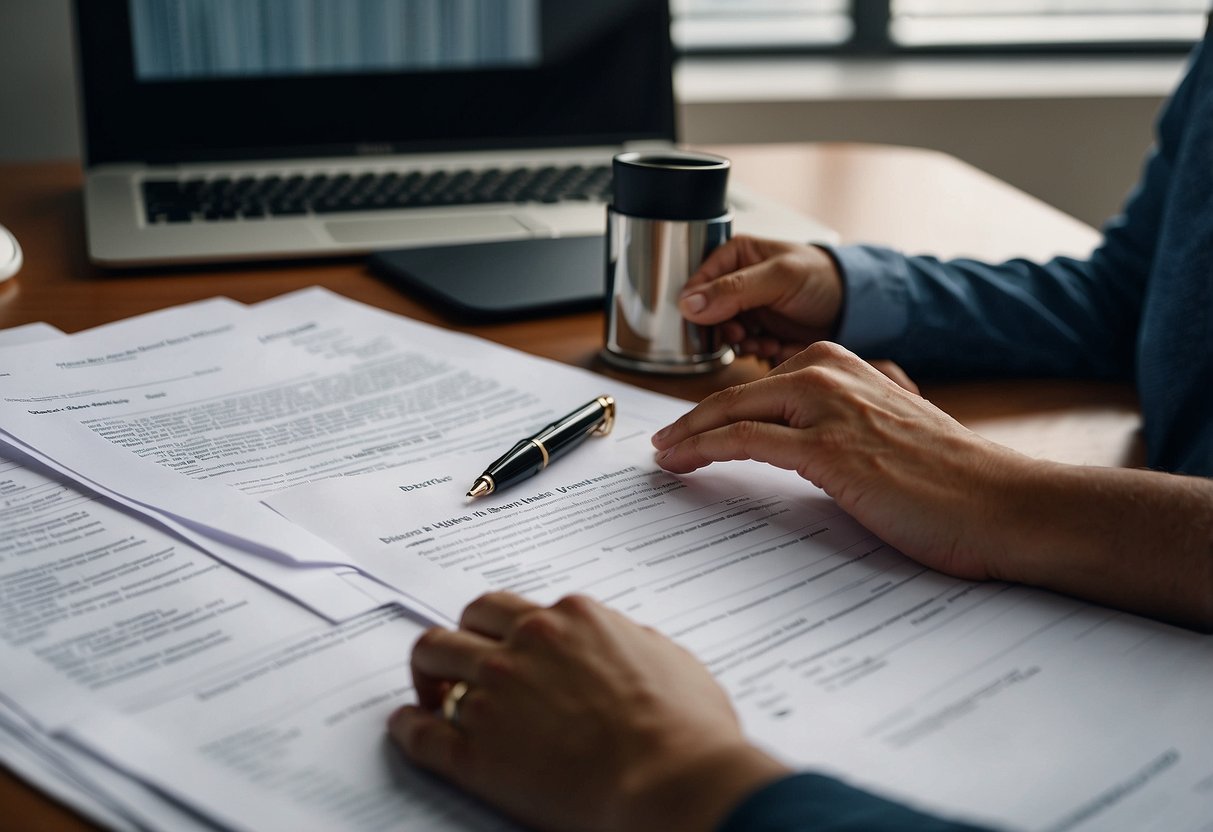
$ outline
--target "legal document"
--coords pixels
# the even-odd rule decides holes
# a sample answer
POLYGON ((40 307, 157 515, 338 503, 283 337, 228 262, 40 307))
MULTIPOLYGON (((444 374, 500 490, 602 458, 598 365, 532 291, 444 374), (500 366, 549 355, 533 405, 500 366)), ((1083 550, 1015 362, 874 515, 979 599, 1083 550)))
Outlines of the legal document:
MULTIPOLYGON (((380 469, 467 450, 486 452, 567 410, 569 400, 583 401, 602 393, 600 376, 532 357, 524 362, 511 350, 393 316, 321 290, 306 290, 229 315, 223 309, 205 309, 205 319, 172 329, 161 319, 86 333, 33 352, 5 354, 27 371, 1 387, 0 420, 11 444, 133 508, 166 517, 190 531, 196 544, 224 543, 289 565, 358 567, 344 553, 260 505, 259 498, 298 483, 380 469)), ((392 588, 421 614, 435 616, 463 605, 470 587, 438 587, 425 562, 413 562, 419 576, 397 575, 392 588), (433 588, 423 598, 409 590, 414 580, 433 588)), ((622 404, 637 414, 670 408, 672 400, 630 387, 622 404)))
POLYGON ((934 811, 1014 828, 1206 830, 1213 813, 1213 640, 1025 587, 961 581, 924 569, 881 542, 799 476, 754 463, 727 463, 677 478, 655 467, 646 437, 688 405, 600 377, 380 312, 316 289, 245 308, 223 301, 174 310, 27 347, 0 348, 0 419, 6 444, 0 475, 0 704, 1 752, 116 828, 190 828, 190 817, 234 829, 473 830, 509 827, 500 817, 405 764, 383 735, 387 714, 413 697, 407 662, 413 640, 431 622, 453 622, 464 604, 488 588, 510 588, 544 604, 572 591, 593 595, 680 641, 702 659, 730 693, 749 735, 793 765, 813 767, 934 811), (471 502, 463 493, 490 458, 572 406, 604 392, 616 396, 621 416, 612 436, 592 440, 517 487, 471 502))
MULTIPOLYGON (((0 454, 0 623, 0 640, 7 646, 38 654, 52 674, 65 655, 61 645, 47 650, 46 631, 90 605, 70 573, 80 574, 81 539, 90 538, 90 544, 97 544, 105 519, 87 520, 92 498, 0 454), (88 529, 81 535, 72 529, 88 529)), ((105 827, 116 830, 160 828, 182 830, 213 828, 199 817, 162 800, 145 785, 124 776, 86 754, 57 740, 9 698, 16 689, 6 684, 0 691, 0 760, 26 780, 105 827)), ((58 330, 42 323, 0 331, 0 347, 68 337, 58 330)), ((132 560, 117 568, 104 543, 91 552, 96 569, 84 581, 109 573, 98 582, 122 586, 121 572, 132 573, 132 560)), ((124 542, 129 550, 140 548, 135 540, 145 534, 141 524, 118 519, 131 534, 124 542)), ((21 661, 2 662, 11 678, 21 678, 21 661)), ((47 679, 48 688, 32 690, 30 701, 50 692, 61 680, 47 679)), ((94 650, 103 638, 81 639, 76 646, 94 650)), ((118 613, 124 605, 116 602, 111 612, 118 613)), ((146 617, 146 608, 135 613, 146 617)), ((176 543, 163 538, 170 548, 176 543)))
MULTIPOLYGON (((151 313, 97 328, 69 338, 39 338, 37 344, 0 350, 0 391, 17 389, 27 384, 40 383, 60 390, 66 412, 86 411, 98 394, 90 387, 91 371, 108 366, 110 374, 128 382, 119 395, 129 397, 129 385, 145 372, 152 377, 169 373, 181 374, 183 366, 174 359, 175 351, 187 344, 205 343, 232 331, 235 322, 248 314, 246 307, 222 297, 151 313)), ((340 552, 326 551, 327 559, 339 568, 290 569, 269 558, 250 555, 249 546, 235 545, 229 534, 199 528, 167 513, 156 513, 155 522, 198 545, 238 570, 296 598, 300 603, 336 621, 370 610, 384 602, 382 589, 358 578, 350 567, 342 565, 340 552)), ((60 476, 74 478, 94 492, 132 510, 147 509, 137 501, 59 463, 47 449, 31 446, 0 430, 8 459, 33 459, 60 476)), ((114 448, 101 447, 89 462, 98 471, 107 465, 124 473, 133 462, 114 448)), ((300 530, 271 516, 267 536, 277 532, 287 542, 300 535, 300 530)), ((44 331, 26 328, 6 342, 13 345, 30 343, 32 334, 44 331)), ((259 521, 264 516, 253 507, 235 506, 233 513, 253 511, 259 521)), ((92 440, 87 431, 69 423, 68 431, 81 431, 86 443, 92 440)), ((206 487, 200 487, 191 499, 204 503, 206 487)), ((309 536, 303 535, 302 548, 317 543, 309 536)), ((131 476, 137 478, 139 463, 135 459, 131 476)))
POLYGON ((646 434, 622 420, 613 439, 591 441, 519 487, 469 503, 450 473, 464 463, 451 459, 293 488, 269 499, 274 508, 387 575, 405 558, 422 558, 452 572, 479 576, 485 588, 513 589, 545 603, 573 591, 588 593, 676 638, 704 661, 730 693, 749 735, 794 766, 810 766, 936 812, 1024 829, 1201 829, 1213 813, 1213 721, 1207 695, 1213 688, 1213 639, 1026 587, 962 581, 925 569, 875 538, 811 485, 792 474, 755 463, 719 464, 680 478, 655 467, 646 434), (339 515, 318 510, 337 502, 350 508, 339 515))
MULTIPOLYGON (((252 811, 266 800, 236 801, 242 789, 261 794, 244 783, 197 804, 196 810, 211 817, 235 811, 232 828, 340 828, 355 820, 348 798, 357 790, 372 792, 396 820, 393 829, 428 830, 441 818, 480 818, 474 828, 496 828, 500 821, 468 806, 461 796, 390 760, 383 745, 383 711, 412 698, 406 652, 424 625, 399 609, 387 608, 335 627, 298 604, 243 576, 202 552, 66 484, 12 464, 0 472, 5 503, 4 528, 13 532, 0 539, 0 656, 5 675, 0 694, 21 707, 0 716, 13 740, 38 734, 39 742, 14 743, 5 757, 20 765, 20 751, 53 759, 59 778, 106 779, 106 794, 120 794, 118 806, 90 807, 96 817, 177 829, 191 828, 167 808, 139 793, 147 778, 127 779, 95 763, 109 754, 108 742, 90 746, 75 741, 76 731, 129 731, 118 745, 139 745, 145 755, 165 742, 125 714, 159 710, 183 698, 209 702, 206 713, 194 713, 196 736, 213 746, 236 717, 237 706, 249 708, 248 736, 261 736, 274 720, 266 709, 282 702, 282 718, 332 720, 332 707, 352 708, 347 726, 328 732, 288 762, 302 770, 292 788, 269 792, 275 797, 291 796, 288 807, 269 802, 269 816, 252 811), (302 781, 313 769, 335 777, 350 790, 336 794, 302 781), (354 708, 353 699, 376 685, 377 697, 354 708), (313 806, 299 797, 301 791, 332 803, 313 806), (311 712, 302 706, 314 698, 321 700, 311 712), (25 515, 22 523, 10 523, 13 512, 25 515), (349 780, 354 770, 369 779, 349 780), (227 695, 239 689, 252 698, 227 695)), ((287 765, 285 741, 265 746, 267 768, 287 765)), ((255 747, 245 740, 230 761, 249 766, 255 747)), ((203 774, 208 787, 220 788, 226 777, 220 771, 203 774)), ((165 760, 181 753, 170 745, 165 760)))
MULTIPOLYGON (((168 533, 66 481, 12 462, 0 464, 0 664, 5 668, 0 694, 7 707, 0 707, 0 724, 9 742, 0 744, 2 759, 113 828, 209 828, 190 813, 163 802, 141 784, 155 781, 129 777, 97 760, 106 758, 107 744, 91 748, 73 740, 74 724, 112 731, 127 723, 124 714, 165 705, 204 687, 212 699, 230 684, 255 698, 218 697, 206 714, 196 714, 198 734, 211 743, 230 725, 232 700, 252 707, 250 731, 266 731, 269 703, 285 701, 284 714, 295 715, 311 697, 347 705, 360 689, 353 684, 358 674, 372 673, 365 685, 388 685, 388 690, 347 720, 358 732, 330 731, 292 764, 331 769, 350 787, 374 792, 403 830, 432 829, 439 818, 479 819, 472 828, 496 828, 501 822, 485 812, 467 807, 465 798, 392 760, 383 746, 383 711, 412 698, 406 652, 423 625, 398 609, 387 608, 338 627, 168 533), (378 634, 372 649, 362 649, 367 634, 378 634), (371 779, 348 783, 351 770, 371 779)), ((317 792, 314 780, 307 793, 333 801, 335 812, 271 806, 273 816, 256 816, 229 791, 214 804, 200 801, 196 811, 211 817, 218 805, 239 811, 232 828, 270 829, 295 818, 292 828, 337 828, 347 825, 348 795, 317 792)), ((119 744, 157 748, 164 742, 152 735, 139 742, 143 728, 136 724, 119 744)), ((275 765, 285 765, 283 745, 270 749, 275 765)), ((211 787, 223 782, 222 773, 205 778, 211 787)))

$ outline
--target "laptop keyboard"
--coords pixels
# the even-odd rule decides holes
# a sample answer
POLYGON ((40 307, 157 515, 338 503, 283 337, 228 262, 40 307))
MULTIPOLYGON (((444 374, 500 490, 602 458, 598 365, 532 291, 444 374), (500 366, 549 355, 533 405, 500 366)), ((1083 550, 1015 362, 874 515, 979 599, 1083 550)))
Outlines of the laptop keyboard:
POLYGON ((147 179, 141 183, 148 224, 284 217, 409 208, 498 203, 552 203, 569 200, 610 200, 611 167, 574 165, 529 168, 349 174, 282 175, 174 179, 147 179))

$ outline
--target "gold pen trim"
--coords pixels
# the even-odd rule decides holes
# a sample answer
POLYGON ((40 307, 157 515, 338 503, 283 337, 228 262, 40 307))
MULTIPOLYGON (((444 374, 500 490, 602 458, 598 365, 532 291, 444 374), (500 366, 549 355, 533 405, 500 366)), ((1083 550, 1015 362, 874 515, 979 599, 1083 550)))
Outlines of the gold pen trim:
POLYGON ((472 488, 468 491, 466 496, 470 498, 475 498, 493 493, 496 489, 496 485, 491 475, 486 473, 478 477, 472 488))
POLYGON ((606 436, 612 431, 616 418, 616 407, 615 400, 609 395, 598 396, 596 400, 604 410, 602 421, 591 431, 591 435, 596 436, 606 436))
POLYGON ((548 467, 550 460, 549 453, 543 443, 536 438, 533 438, 528 441, 540 451, 542 458, 541 470, 548 467))

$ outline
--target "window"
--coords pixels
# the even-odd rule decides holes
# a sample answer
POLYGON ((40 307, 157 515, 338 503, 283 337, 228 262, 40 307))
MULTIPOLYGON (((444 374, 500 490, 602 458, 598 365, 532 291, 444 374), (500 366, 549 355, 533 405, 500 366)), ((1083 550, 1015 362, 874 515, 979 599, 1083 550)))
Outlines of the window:
POLYGON ((684 52, 821 51, 871 53, 930 51, 1175 51, 1188 49, 1203 33, 1209 0, 940 0, 683 0, 671 0, 674 44, 684 52))
POLYGON ((839 47, 850 41, 854 33, 849 0, 670 0, 673 22, 672 35, 675 45, 683 51, 742 51, 772 49, 787 49, 791 50, 839 47))
POLYGON ((1002 45, 1151 43, 1160 44, 1189 44, 1201 35, 1205 16, 1205 0, 1156 0, 1148 3, 1135 0, 892 0, 890 19, 890 37, 894 43, 906 46, 1002 45))

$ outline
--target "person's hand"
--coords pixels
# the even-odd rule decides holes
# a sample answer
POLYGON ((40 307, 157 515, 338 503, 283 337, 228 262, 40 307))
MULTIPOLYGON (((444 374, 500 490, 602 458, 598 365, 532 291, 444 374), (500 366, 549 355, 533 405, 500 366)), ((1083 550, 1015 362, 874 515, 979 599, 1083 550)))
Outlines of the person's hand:
POLYGON ((1008 561, 991 530, 1023 523, 1024 518, 1007 517, 1006 486, 1025 469, 1028 458, 978 437, 918 395, 895 384, 870 365, 835 343, 818 342, 757 381, 715 393, 653 437, 658 464, 674 473, 688 473, 716 461, 753 459, 795 471, 824 490, 845 510, 882 539, 930 567, 967 579, 1004 578, 1008 561))
POLYGON ((389 720, 389 734, 414 762, 447 778, 519 820, 539 828, 591 830, 710 829, 747 793, 787 770, 745 741, 726 695, 700 663, 672 641, 585 597, 571 596, 545 609, 509 593, 492 593, 466 607, 459 630, 430 629, 415 644, 411 661, 419 705, 402 707, 389 720), (448 721, 437 711, 455 682, 468 683, 454 720, 448 721))
POLYGON ((813 342, 830 337, 837 322, 843 299, 842 281, 833 259, 821 248, 738 235, 715 249, 693 275, 680 296, 679 308, 686 320, 703 325, 720 325, 723 339, 744 355, 753 355, 778 365, 813 342))

